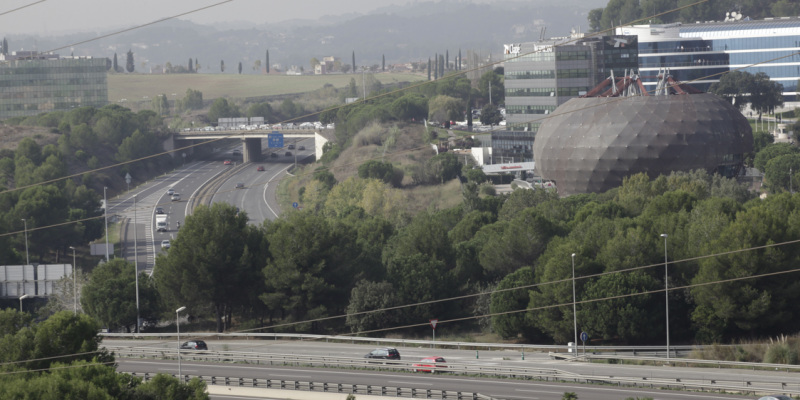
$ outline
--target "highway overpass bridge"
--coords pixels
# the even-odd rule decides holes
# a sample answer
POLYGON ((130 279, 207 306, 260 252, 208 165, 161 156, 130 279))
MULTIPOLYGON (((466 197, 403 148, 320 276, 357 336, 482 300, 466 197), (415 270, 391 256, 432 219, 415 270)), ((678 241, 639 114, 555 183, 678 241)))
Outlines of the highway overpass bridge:
MULTIPOLYGON (((208 131, 200 130, 183 131, 175 133, 163 143, 165 150, 169 151, 181 148, 200 140, 223 139, 241 139, 244 143, 243 157, 245 162, 258 160, 261 156, 262 149, 261 140, 273 134, 282 134, 284 139, 284 145, 288 145, 290 139, 315 138, 315 153, 317 160, 322 157, 324 144, 334 139, 334 131, 330 129, 279 129, 257 130, 238 130, 229 129, 225 130, 208 131)), ((185 153, 192 154, 194 150, 190 148, 185 153)), ((178 155, 173 153, 173 157, 178 155)))

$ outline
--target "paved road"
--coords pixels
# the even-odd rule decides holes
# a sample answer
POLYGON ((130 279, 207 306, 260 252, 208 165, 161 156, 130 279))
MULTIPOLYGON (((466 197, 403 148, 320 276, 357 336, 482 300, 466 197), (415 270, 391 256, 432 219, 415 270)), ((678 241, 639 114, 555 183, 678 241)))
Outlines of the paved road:
MULTIPOLYGON (((260 224, 267 219, 274 220, 281 212, 276 199, 277 180, 285 176, 288 168, 294 165, 296 152, 298 161, 314 154, 314 139, 309 139, 296 143, 307 148, 301 151, 282 149, 265 149, 262 160, 241 171, 227 180, 213 197, 212 203, 227 202, 247 212, 249 223, 260 224), (245 188, 236 190, 234 186, 238 183, 243 183, 245 188), (274 150, 278 157, 274 158, 267 155, 274 150), (263 166, 265 171, 257 171, 257 166, 263 166), (292 152, 293 156, 285 156, 286 151, 292 152)), ((266 148, 266 139, 262 139, 262 146, 266 148)))
MULTIPOLYGON (((414 373, 385 372, 357 370, 345 370, 280 366, 206 363, 185 360, 182 364, 182 373, 191 375, 282 380, 292 380, 367 385, 472 392, 476 392, 503 399, 538 400, 560 400, 565 391, 574 392, 582 399, 603 400, 617 400, 629 397, 653 397, 658 400, 724 399, 737 400, 754 398, 750 396, 724 395, 663 390, 644 388, 634 388, 550 382, 472 378, 414 373)), ((173 360, 154 360, 120 359, 118 371, 124 372, 151 373, 161 372, 177 374, 177 362, 173 360)))
MULTIPOLYGON (((775 371, 752 371, 741 369, 693 368, 638 365, 624 365, 577 363, 551 360, 546 353, 526 353, 524 362, 519 352, 510 350, 480 351, 478 360, 474 350, 434 349, 415 347, 397 347, 404 360, 415 360, 430 356, 444 356, 450 363, 495 366, 509 366, 556 369, 587 375, 638 377, 654 379, 660 378, 675 379, 743 380, 754 382, 784 382, 791 385, 791 389, 800 389, 800 374, 775 371)), ((260 340, 212 340, 205 338, 210 350, 221 350, 283 354, 309 355, 359 358, 379 346, 341 343, 330 343, 306 341, 260 340)), ((116 340, 104 339, 103 344, 107 346, 175 347, 174 340, 116 340)), ((182 340, 188 340, 189 336, 182 340)))

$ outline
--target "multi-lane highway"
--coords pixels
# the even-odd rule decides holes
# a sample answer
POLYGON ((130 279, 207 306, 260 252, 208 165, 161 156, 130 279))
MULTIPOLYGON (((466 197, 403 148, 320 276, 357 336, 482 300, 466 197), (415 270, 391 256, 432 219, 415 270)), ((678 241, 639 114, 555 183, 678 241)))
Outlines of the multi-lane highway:
MULTIPOLYGON (((242 150, 242 145, 238 143, 220 148, 205 160, 193 162, 143 185, 113 201, 109 201, 109 215, 118 214, 130 220, 125 233, 124 258, 132 263, 138 254, 139 271, 152 270, 156 256, 161 250, 161 241, 174 239, 178 233, 178 223, 183 224, 190 211, 188 199, 197 195, 200 188, 213 179, 243 161, 241 155, 232 155, 235 149, 242 150), (156 229, 156 207, 161 207, 167 217, 168 230, 160 232, 156 229), (180 201, 172 201, 167 192, 171 188, 182 197, 180 201), (223 165, 226 159, 232 160, 233 165, 223 165), (134 213, 134 195, 136 199, 136 210, 134 213)), ((275 219, 281 213, 276 198, 277 180, 285 176, 289 167, 295 163, 295 156, 285 156, 286 149, 267 149, 265 138, 262 144, 265 149, 262 160, 228 178, 213 198, 213 202, 226 201, 247 212, 252 223, 260 223, 266 219, 275 219), (241 182, 250 188, 234 190, 236 182, 241 182), (277 150, 279 158, 271 158, 268 153, 273 150, 277 150), (266 171, 256 171, 258 165, 263 165, 266 171)), ((298 153, 298 161, 313 154, 315 142, 311 139, 296 144, 303 145, 308 149, 298 153)))

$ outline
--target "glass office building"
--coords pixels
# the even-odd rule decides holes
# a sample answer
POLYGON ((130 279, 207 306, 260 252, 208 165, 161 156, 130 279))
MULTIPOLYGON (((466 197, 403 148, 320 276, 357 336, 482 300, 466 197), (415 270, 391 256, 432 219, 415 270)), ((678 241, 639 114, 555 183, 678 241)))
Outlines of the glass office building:
MULTIPOLYGON (((753 74, 763 72, 784 86, 784 98, 786 102, 797 102, 797 83, 800 78, 800 55, 794 54, 800 52, 800 17, 782 17, 755 21, 749 20, 684 24, 679 23, 664 25, 641 25, 617 28, 617 34, 638 35, 639 66, 642 75, 656 75, 660 68, 669 68, 672 75, 678 80, 686 82, 698 79, 690 85, 706 92, 712 83, 720 81, 717 74, 740 68, 753 74), (748 66, 756 63, 765 63, 754 67, 748 66)), ((656 78, 645 79, 646 88, 655 88, 656 78)))
POLYGON ((33 116, 43 113, 55 111, 68 111, 76 107, 87 106, 101 107, 106 105, 108 101, 107 76, 107 66, 105 58, 48 56, 25 60, 15 59, 16 53, 4 55, 0 61, 0 119, 21 116, 33 116))

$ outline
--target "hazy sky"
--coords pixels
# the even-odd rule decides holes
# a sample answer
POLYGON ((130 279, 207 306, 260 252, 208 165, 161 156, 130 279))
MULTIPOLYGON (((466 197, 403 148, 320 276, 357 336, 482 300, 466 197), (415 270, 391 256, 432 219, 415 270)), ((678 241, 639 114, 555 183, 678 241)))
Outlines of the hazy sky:
MULTIPOLYGON (((48 34, 124 27, 149 22, 219 2, 224 0, 48 0, 22 10, 0 16, 0 34, 14 34, 27 33, 48 34)), ((296 1, 236 0, 183 17, 197 23, 205 23, 235 21, 247 21, 259 23, 284 21, 290 19, 315 19, 325 15, 337 15, 354 12, 365 13, 382 6, 394 4, 405 4, 408 0, 304 0, 296 1)), ((37 0, 1 0, 0 8, 1 13, 35 2, 37 0)))

